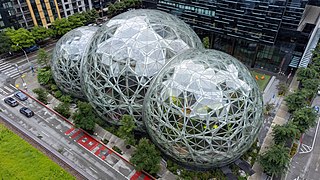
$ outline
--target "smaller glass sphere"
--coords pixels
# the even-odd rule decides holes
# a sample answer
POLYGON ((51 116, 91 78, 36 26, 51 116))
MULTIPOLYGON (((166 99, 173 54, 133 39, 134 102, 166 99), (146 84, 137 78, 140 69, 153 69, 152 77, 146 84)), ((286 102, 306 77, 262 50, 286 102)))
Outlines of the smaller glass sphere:
POLYGON ((240 157, 244 152, 248 150, 256 138, 262 124, 262 97, 257 84, 245 66, 233 57, 225 53, 214 50, 203 50, 190 49, 175 57, 160 71, 151 84, 144 102, 144 121, 148 132, 154 143, 167 155, 183 165, 197 169, 208 169, 215 167, 223 166, 230 163, 240 157))
POLYGON ((134 119, 139 130, 143 130, 142 115, 142 108, 143 100, 153 76, 175 55, 189 48, 203 48, 200 40, 193 30, 181 20, 174 16, 167 13, 155 10, 147 10, 134 10, 123 13, 111 19, 100 28, 94 36, 91 43, 84 63, 82 68, 84 88, 87 97, 99 114, 103 118, 111 123, 118 124, 122 115, 127 114, 131 115, 134 119))
POLYGON ((53 77, 59 89, 75 97, 81 98, 85 97, 83 92, 82 92, 80 80, 80 73, 81 61, 83 57, 86 48, 90 40, 95 32, 97 31, 98 27, 90 26, 80 27, 72 30, 59 39, 57 43, 53 52, 53 56, 51 62, 51 66, 53 77))

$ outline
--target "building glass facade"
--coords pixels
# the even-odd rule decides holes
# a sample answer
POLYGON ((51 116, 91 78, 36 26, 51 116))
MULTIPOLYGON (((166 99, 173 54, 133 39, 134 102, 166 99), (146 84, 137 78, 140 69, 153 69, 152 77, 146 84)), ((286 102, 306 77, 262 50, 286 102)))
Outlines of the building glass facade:
POLYGON ((210 38, 211 48, 218 49, 234 56, 250 67, 255 68, 260 68, 275 72, 283 71, 285 72, 291 70, 288 66, 294 56, 301 57, 308 40, 311 30, 307 31, 297 31, 300 22, 303 17, 304 10, 309 1, 305 0, 235 0, 231 1, 227 0, 187 0, 183 1, 179 0, 144 0, 145 7, 158 9, 175 15, 189 24, 197 33, 202 38, 207 36, 210 38))

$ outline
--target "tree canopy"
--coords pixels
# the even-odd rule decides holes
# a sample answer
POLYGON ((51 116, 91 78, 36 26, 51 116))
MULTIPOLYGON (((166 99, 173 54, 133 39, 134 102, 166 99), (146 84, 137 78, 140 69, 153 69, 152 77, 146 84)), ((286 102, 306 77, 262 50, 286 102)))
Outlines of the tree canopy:
POLYGON ((6 35, 5 31, 0 31, 0 40, 1 38, 0 45, 0 54, 9 52, 10 50, 11 52, 11 47, 13 43, 11 41, 10 37, 6 35))
POLYGON ((49 54, 42 48, 41 47, 38 51, 37 56, 37 62, 38 64, 48 66, 49 60, 49 54))
POLYGON ((155 147, 154 145, 150 143, 148 139, 144 138, 142 138, 139 142, 138 146, 135 148, 137 148, 134 152, 130 160, 130 162, 134 164, 136 166, 136 170, 139 171, 144 170, 152 174, 156 174, 160 169, 160 165, 161 157, 159 152, 155 147))
POLYGON ((128 115, 123 115, 120 122, 121 124, 121 125, 118 131, 118 135, 122 138, 124 138, 127 144, 134 145, 135 143, 135 141, 133 131, 136 128, 135 123, 132 116, 128 115))
POLYGON ((299 133, 299 129, 297 127, 293 122, 289 122, 289 123, 282 125, 275 125, 273 128, 273 138, 276 144, 284 144, 287 140, 291 140, 295 138, 299 133))
POLYGON ((36 26, 32 28, 31 31, 31 32, 34 37, 36 41, 41 41, 53 35, 53 31, 52 29, 48 29, 44 27, 40 26, 36 26))
POLYGON ((89 103, 79 101, 77 104, 78 108, 76 112, 74 113, 73 117, 75 125, 77 128, 81 128, 91 133, 94 129, 95 125, 96 120, 97 122, 97 117, 92 107, 89 103))
POLYGON ((292 120, 293 122, 297 127, 300 131, 302 133, 303 133, 308 129, 316 124, 317 116, 317 115, 313 108, 305 107, 302 108, 297 110, 293 113, 293 118, 292 120))
POLYGON ((5 31, 6 34, 10 39, 12 43, 11 45, 11 49, 12 49, 15 51, 19 50, 22 48, 27 48, 32 46, 35 45, 35 40, 36 40, 32 33, 27 30, 23 28, 19 28, 18 30, 10 29, 12 28, 9 28, 5 29, 5 31))
POLYGON ((294 111, 303 107, 307 106, 307 102, 308 94, 304 91, 297 91, 297 92, 290 94, 284 98, 287 104, 288 109, 290 112, 294 112, 294 111))
POLYGON ((298 70, 297 75, 299 81, 302 81, 308 79, 314 79, 319 77, 319 75, 317 71, 311 68, 302 68, 298 70))
POLYGON ((43 69, 39 69, 38 72, 37 77, 38 81, 41 85, 45 85, 50 83, 53 82, 53 78, 52 73, 50 67, 49 69, 45 68, 41 68, 43 69))
POLYGON ((55 35, 60 36, 62 36, 71 30, 72 30, 72 26, 73 26, 71 22, 67 19, 66 18, 62 18, 60 19, 56 19, 52 24, 52 25, 55 35))
POLYGON ((269 174, 270 175, 280 175, 286 171, 288 169, 290 161, 289 150, 289 149, 284 147, 281 145, 274 145, 264 153, 263 154, 259 156, 259 162, 263 168, 265 173, 269 174))

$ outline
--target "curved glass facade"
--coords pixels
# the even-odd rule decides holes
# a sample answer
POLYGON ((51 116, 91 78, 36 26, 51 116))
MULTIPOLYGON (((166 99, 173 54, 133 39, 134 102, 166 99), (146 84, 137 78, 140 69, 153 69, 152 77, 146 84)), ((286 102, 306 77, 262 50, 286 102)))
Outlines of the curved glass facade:
POLYGON ((142 118, 142 107, 143 101, 151 80, 163 66, 167 63, 169 59, 189 48, 203 48, 200 40, 191 28, 182 21, 172 15, 156 10, 133 10, 121 14, 111 19, 100 28, 94 36, 87 52, 87 56, 84 60, 82 69, 83 75, 84 89, 87 97, 99 114, 108 121, 115 124, 119 124, 119 120, 122 115, 127 114, 133 116, 139 129, 143 129, 142 118))
POLYGON ((167 155, 183 165, 197 169, 208 169, 215 167, 223 166, 230 163, 240 157, 243 153, 249 149, 256 138, 263 122, 262 115, 263 106, 261 93, 255 81, 245 66, 233 57, 225 53, 214 50, 202 50, 190 49, 172 59, 158 74, 154 79, 151 84, 144 102, 143 118, 148 132, 154 143, 167 155))
POLYGON ((81 98, 85 97, 83 92, 82 92, 80 80, 80 73, 81 61, 84 55, 85 49, 89 43, 89 41, 98 28, 90 26, 92 27, 80 27, 69 32, 62 37, 57 43, 53 52, 53 56, 51 62, 51 66, 53 77, 56 83, 61 90, 76 97, 81 98))

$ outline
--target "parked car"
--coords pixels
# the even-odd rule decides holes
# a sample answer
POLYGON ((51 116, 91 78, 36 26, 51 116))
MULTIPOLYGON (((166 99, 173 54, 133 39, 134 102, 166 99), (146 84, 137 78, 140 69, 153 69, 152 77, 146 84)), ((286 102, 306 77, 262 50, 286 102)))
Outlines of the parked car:
POLYGON ((28 99, 28 98, 25 94, 20 91, 18 91, 14 93, 14 96, 18 98, 19 100, 24 101, 28 99))
POLYGON ((4 99, 4 102, 12 107, 18 106, 19 103, 13 98, 12 97, 8 97, 4 99))
POLYGON ((31 118, 34 114, 34 112, 28 108, 27 107, 23 107, 18 111, 21 111, 19 112, 29 118, 30 116, 31 118))
POLYGON ((25 49, 25 52, 28 53, 33 52, 39 49, 40 48, 36 45, 32 46, 28 48, 25 49))

